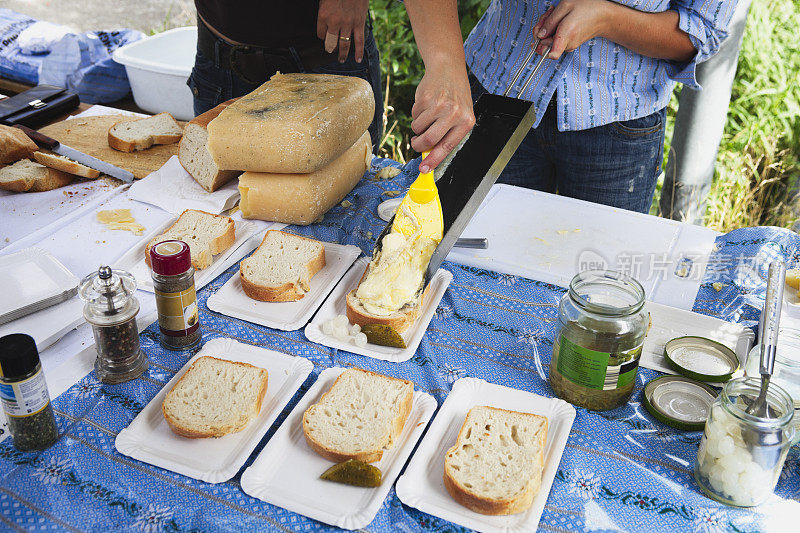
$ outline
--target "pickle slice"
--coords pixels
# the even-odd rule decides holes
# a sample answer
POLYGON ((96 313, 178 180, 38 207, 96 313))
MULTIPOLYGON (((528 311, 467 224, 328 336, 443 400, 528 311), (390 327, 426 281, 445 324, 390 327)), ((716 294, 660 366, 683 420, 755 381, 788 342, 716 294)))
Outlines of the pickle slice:
POLYGON ((320 477, 321 479, 361 487, 377 487, 381 485, 382 479, 382 471, 376 467, 361 461, 351 459, 340 463, 336 464, 325 471, 320 477))
POLYGON ((388 325, 378 324, 368 324, 361 327, 361 332, 365 334, 369 343, 398 348, 406 348, 405 342, 402 336, 392 327, 388 325))

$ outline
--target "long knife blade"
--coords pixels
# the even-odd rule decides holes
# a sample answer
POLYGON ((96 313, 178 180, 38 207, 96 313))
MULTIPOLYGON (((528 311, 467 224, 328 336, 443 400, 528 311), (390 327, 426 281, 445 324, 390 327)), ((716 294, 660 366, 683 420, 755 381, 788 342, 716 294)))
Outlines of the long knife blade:
POLYGON ((81 164, 99 171, 102 173, 121 180, 126 183, 133 183, 135 177, 131 172, 108 163, 87 154, 81 152, 63 144, 59 143, 51 150, 58 154, 69 158, 81 164))
POLYGON ((468 139, 457 151, 437 181, 444 216, 444 236, 432 256, 426 272, 426 285, 440 266, 521 143, 536 122, 536 111, 534 105, 530 102, 497 95, 483 94, 475 104, 476 123, 468 139))
POLYGON ((5 121, 0 121, 5 124, 12 126, 21 130, 33 141, 40 147, 46 149, 50 150, 57 154, 67 157, 79 163, 127 183, 133 183, 134 179, 134 175, 130 172, 89 155, 62 144, 58 141, 40 132, 19 124, 12 124, 5 121))

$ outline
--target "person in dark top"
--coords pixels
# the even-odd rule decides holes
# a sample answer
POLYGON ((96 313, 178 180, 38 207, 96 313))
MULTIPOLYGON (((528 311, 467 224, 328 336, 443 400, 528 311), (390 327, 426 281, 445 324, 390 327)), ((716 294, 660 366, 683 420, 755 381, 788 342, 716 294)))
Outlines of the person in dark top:
POLYGON ((371 83, 375 98, 375 115, 369 129, 373 146, 377 147, 380 139, 383 111, 379 55, 372 32, 367 0, 195 0, 198 19, 198 40, 195 64, 188 81, 194 97, 194 113, 198 115, 229 99, 251 92, 277 72, 303 72, 358 76, 371 83))

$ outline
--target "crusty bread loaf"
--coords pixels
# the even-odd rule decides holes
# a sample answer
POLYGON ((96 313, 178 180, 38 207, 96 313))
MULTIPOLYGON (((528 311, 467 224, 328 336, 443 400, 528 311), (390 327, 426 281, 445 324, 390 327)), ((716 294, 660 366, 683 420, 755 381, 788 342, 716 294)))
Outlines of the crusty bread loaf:
POLYGON ((165 111, 154 116, 118 122, 110 127, 108 131, 108 143, 111 148, 124 152, 130 152, 147 149, 156 144, 171 144, 179 141, 182 134, 182 128, 172 116, 165 111))
POLYGON ((39 163, 50 168, 88 179, 95 179, 100 176, 100 172, 63 156, 40 151, 36 151, 33 155, 34 159, 39 163))
POLYGON ((219 169, 285 173, 310 173, 325 167, 350 148, 368 127, 374 116, 374 98, 370 84, 358 77, 303 73, 285 74, 278 73, 257 89, 226 108, 208 126, 208 148, 219 169))
POLYGON ((38 147, 24 132, 17 128, 3 125, 0 125, 0 165, 5 165, 10 164, 22 159, 29 159, 38 147))
POLYGON ((347 151, 326 167, 308 174, 293 174, 246 172, 239 177, 239 190, 241 195, 240 206, 243 218, 254 219, 302 225, 312 224, 339 202, 356 186, 369 166, 371 158, 371 144, 369 135, 366 131, 347 151))
POLYGON ((318 241, 277 230, 270 230, 265 235, 257 250, 249 257, 240 262, 240 277, 243 290, 248 297, 262 301, 279 302, 300 300, 310 289, 310 279, 326 265, 324 245, 318 241))
POLYGON ((207 129, 208 124, 226 107, 237 99, 233 99, 223 103, 193 119, 185 125, 179 147, 178 155, 180 163, 189 174, 208 192, 213 192, 242 173, 238 170, 220 170, 217 166, 207 149, 208 134, 207 129))
POLYGON ((42 192, 52 190, 67 185, 72 182, 73 176, 64 172, 50 168, 27 159, 22 159, 13 164, 0 169, 0 188, 17 192, 42 192))
POLYGON ((410 381, 395 378, 353 367, 344 371, 319 401, 308 408, 303 415, 303 430, 307 442, 312 449, 326 459, 337 462, 353 459, 369 462, 379 461, 382 457, 384 449, 390 449, 401 433, 412 407, 414 384, 410 381))
POLYGON ((192 265, 196 270, 204 269, 211 265, 214 256, 228 249, 235 241, 235 226, 233 221, 230 217, 213 214, 198 210, 185 210, 174 224, 163 233, 150 241, 145 248, 145 260, 148 266, 151 267, 150 256, 151 247, 165 240, 181 240, 189 245, 191 255, 192 265))
POLYGON ((218 437, 244 429, 259 414, 268 383, 268 370, 244 363, 204 356, 198 358, 167 394, 162 403, 162 414, 171 428, 176 434, 190 438, 218 437))
POLYGON ((547 417, 478 405, 470 410, 459 432, 456 444, 446 452, 443 478, 446 489, 458 503, 478 513, 490 515, 504 515, 522 512, 530 506, 541 485, 544 452, 548 422, 547 417))

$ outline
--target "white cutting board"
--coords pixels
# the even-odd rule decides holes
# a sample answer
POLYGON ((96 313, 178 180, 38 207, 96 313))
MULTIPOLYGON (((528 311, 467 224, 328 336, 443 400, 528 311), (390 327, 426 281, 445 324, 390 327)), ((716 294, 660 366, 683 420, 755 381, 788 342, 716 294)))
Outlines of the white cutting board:
POLYGON ((494 185, 461 237, 487 237, 489 242, 488 250, 454 248, 446 259, 462 264, 542 281, 567 287, 572 277, 580 271, 599 267, 622 271, 633 275, 644 287, 648 300, 686 310, 691 310, 718 232, 702 227, 509 185, 494 185))

